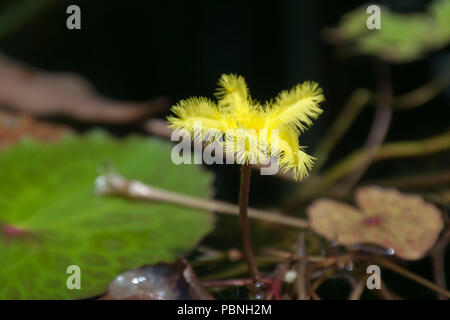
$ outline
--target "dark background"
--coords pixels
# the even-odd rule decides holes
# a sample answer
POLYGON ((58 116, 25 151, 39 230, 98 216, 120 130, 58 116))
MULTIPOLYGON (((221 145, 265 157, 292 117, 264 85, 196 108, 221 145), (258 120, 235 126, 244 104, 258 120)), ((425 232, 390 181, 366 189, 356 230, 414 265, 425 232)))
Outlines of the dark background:
MULTIPOLYGON (((287 89, 304 80, 318 81, 324 89, 326 100, 323 106, 325 112, 315 124, 301 139, 301 144, 309 146, 311 150, 354 90, 361 87, 374 90, 373 58, 362 56, 343 59, 336 53, 336 48, 323 40, 322 31, 326 26, 335 26, 342 15, 367 2, 350 0, 340 1, 289 0, 269 1, 206 0, 196 1, 139 1, 83 0, 79 1, 53 0, 38 0, 48 5, 39 7, 39 11, 0 39, 1 53, 39 68, 51 71, 69 71, 77 73, 89 80, 101 94, 117 99, 145 101, 160 95, 169 96, 173 103, 182 98, 198 95, 211 97, 221 73, 237 73, 245 77, 253 97, 259 100, 271 99, 281 90, 287 89), (72 3, 81 7, 81 30, 67 30, 66 25, 66 9, 72 3)), ((442 132, 448 128, 450 116, 450 94, 448 90, 423 106, 406 112, 396 112, 386 141, 411 140, 425 138, 442 132)), ((394 94, 405 93, 427 82, 450 61, 449 47, 429 54, 423 59, 407 64, 391 65, 394 94)), ((364 177, 368 179, 416 172, 418 167, 421 171, 431 171, 437 168, 448 166, 448 159, 443 154, 415 159, 402 159, 374 164, 364 177)), ((373 118, 373 108, 365 108, 331 157, 333 163, 364 144, 373 118)), ((274 206, 286 189, 286 184, 274 178, 254 176, 251 204, 274 206)), ((237 198, 238 172, 234 166, 217 166, 216 185, 218 198, 235 202, 237 198)), ((377 1, 399 12, 411 12, 423 10, 432 1, 420 0, 377 1)), ((110 127, 111 132, 119 134, 139 131, 136 126, 110 127)), ((431 267, 423 261, 411 269, 427 274, 431 267)), ((67 119, 56 119, 62 122, 69 122, 81 131, 88 129, 86 125, 67 119)), ((0 11, 12 4, 16 0, 0 1, 0 11)))
MULTIPOLYGON (((150 1, 134 0, 122 1, 100 0, 63 1, 39 0, 47 4, 34 16, 13 32, 0 39, 0 49, 7 55, 47 70, 76 72, 89 79, 102 94, 118 99, 143 100, 160 95, 167 95, 175 102, 181 98, 196 95, 211 96, 221 73, 238 73, 246 78, 253 96, 259 100, 267 99, 303 80, 318 80, 324 88, 327 101, 321 122, 327 124, 356 87, 373 87, 373 71, 369 57, 357 57, 344 60, 338 57, 333 47, 325 43, 321 33, 326 26, 334 26, 343 14, 365 3, 364 1, 323 1, 305 0, 255 1, 217 0, 185 1, 150 1), (67 30, 66 25, 66 9, 72 3, 81 7, 82 30, 67 30)), ((423 84, 449 58, 444 49, 417 62, 393 66, 393 80, 395 92, 402 93, 423 84)), ((423 123, 429 121, 436 130, 443 119, 442 112, 449 118, 448 103, 444 100, 435 99, 433 112, 423 112, 419 117, 423 123)), ((377 1, 398 12, 409 12, 422 10, 432 1, 422 0, 377 1)), ((430 133, 425 125, 420 127, 421 132, 408 130, 408 121, 399 118, 394 131, 399 138, 417 138, 430 133)), ((15 2, 2 0, 0 10, 15 2)), ((413 113, 402 113, 406 117, 415 117, 413 113)))

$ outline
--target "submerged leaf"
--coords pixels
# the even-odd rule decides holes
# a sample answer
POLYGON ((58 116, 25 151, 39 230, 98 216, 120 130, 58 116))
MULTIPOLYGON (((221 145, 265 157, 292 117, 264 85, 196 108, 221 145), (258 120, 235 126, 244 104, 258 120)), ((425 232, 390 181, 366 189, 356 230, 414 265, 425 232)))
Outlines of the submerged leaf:
POLYGON ((81 298, 95 296, 104 293, 109 282, 120 272, 147 264, 163 261, 171 261, 194 246, 212 227, 214 217, 203 212, 165 203, 143 203, 120 198, 95 196, 92 191, 98 168, 107 162, 129 177, 143 181, 162 188, 194 196, 205 197, 210 195, 211 176, 196 166, 175 166, 170 159, 170 144, 154 139, 134 137, 121 140, 115 140, 99 132, 80 137, 69 135, 57 143, 41 144, 31 141, 25 141, 0 152, 1 179, 0 184, 0 299, 48 299, 81 298), (69 290, 65 284, 70 275, 65 272, 69 265, 79 266, 81 271, 81 289, 69 290))
POLYGON ((381 7, 380 18, 380 29, 368 29, 367 22, 372 15, 366 11, 367 5, 358 8, 347 14, 342 18, 338 27, 331 29, 328 33, 330 40, 337 43, 346 45, 351 51, 357 54, 367 54, 374 55, 392 62, 402 63, 403 62, 409 62, 421 58, 428 52, 445 47, 450 41, 450 29, 449 25, 450 13, 450 0, 439 0, 434 2, 428 7, 426 12, 422 12, 402 14, 394 12, 385 7, 381 7))
POLYGON ((354 245, 367 243, 379 245, 386 248, 393 249, 395 254, 403 259, 412 260, 422 258, 435 242, 443 226, 443 222, 439 210, 433 205, 424 201, 420 196, 401 193, 394 189, 384 189, 376 187, 364 187, 358 189, 355 196, 359 209, 344 203, 325 198, 315 201, 308 209, 309 218, 312 229, 319 234, 330 240, 335 240, 344 245, 354 245))
POLYGON ((204 287, 201 286, 199 281, 191 267, 186 261, 180 259, 171 264, 165 263, 160 263, 144 266, 140 268, 126 271, 118 276, 110 283, 107 295, 101 298, 103 300, 200 300, 209 300, 213 298, 204 287))

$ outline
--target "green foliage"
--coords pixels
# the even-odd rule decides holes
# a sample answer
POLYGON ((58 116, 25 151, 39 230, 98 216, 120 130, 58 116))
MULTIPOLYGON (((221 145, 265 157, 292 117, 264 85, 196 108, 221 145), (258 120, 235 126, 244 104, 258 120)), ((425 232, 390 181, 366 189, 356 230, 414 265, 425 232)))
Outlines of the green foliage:
POLYGON ((0 299, 71 299, 95 296, 104 292, 109 282, 119 273, 146 264, 172 260, 195 245, 213 226, 213 217, 205 212, 162 203, 145 203, 114 197, 95 196, 92 191, 98 168, 108 162, 127 178, 138 179, 154 186, 194 196, 205 197, 210 195, 211 175, 204 172, 197 166, 176 166, 170 160, 171 148, 169 144, 156 139, 133 137, 116 141, 100 131, 80 137, 71 135, 54 144, 41 144, 28 140, 0 152, 1 177, 0 182, 0 271, 0 299), (81 269, 81 290, 67 290, 66 281, 70 274, 66 274, 66 268, 70 265, 78 265, 81 269), (7 235, 6 226, 13 226, 19 233, 7 235))
POLYGON ((370 14, 366 13, 367 4, 351 12, 343 17, 338 27, 331 30, 330 34, 332 39, 336 42, 349 46, 352 53, 359 54, 366 54, 375 55, 386 60, 393 62, 408 62, 423 57, 427 52, 438 49, 447 45, 450 41, 450 0, 440 0, 434 2, 425 13, 400 14, 392 12, 387 8, 381 7, 381 29, 368 30, 366 22, 370 14))
POLYGON ((430 11, 435 23, 435 32, 438 33, 438 39, 447 39, 447 42, 450 38, 450 1, 446 0, 436 1, 430 8, 430 11))

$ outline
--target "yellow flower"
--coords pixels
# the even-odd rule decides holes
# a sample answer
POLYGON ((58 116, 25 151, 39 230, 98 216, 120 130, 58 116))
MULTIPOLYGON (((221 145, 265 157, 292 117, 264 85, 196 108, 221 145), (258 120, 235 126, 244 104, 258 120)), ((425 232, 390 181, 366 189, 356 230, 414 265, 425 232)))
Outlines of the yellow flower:
POLYGON ((318 117, 322 111, 318 105, 324 100, 321 88, 314 82, 305 82, 288 91, 282 91, 275 100, 267 102, 263 105, 251 99, 245 80, 242 76, 230 75, 222 75, 216 95, 218 99, 217 104, 206 98, 191 98, 181 101, 171 109, 174 115, 167 118, 172 129, 184 129, 197 140, 206 141, 217 141, 222 145, 227 153, 232 153, 240 163, 266 164, 269 158, 276 158, 283 172, 292 169, 296 178, 302 178, 308 174, 308 170, 312 167, 313 158, 305 153, 299 143, 299 135, 312 124, 312 120, 318 117))

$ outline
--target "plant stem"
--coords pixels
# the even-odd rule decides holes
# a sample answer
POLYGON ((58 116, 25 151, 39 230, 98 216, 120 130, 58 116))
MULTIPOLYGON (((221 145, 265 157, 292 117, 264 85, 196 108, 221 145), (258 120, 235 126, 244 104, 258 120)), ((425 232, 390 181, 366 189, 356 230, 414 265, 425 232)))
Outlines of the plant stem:
MULTIPOLYGON (((302 203, 325 191, 350 172, 359 166, 363 165, 368 155, 367 150, 363 148, 352 153, 323 173, 323 175, 313 180, 312 179, 304 180, 305 184, 301 189, 297 196, 285 205, 285 211, 288 211, 302 203)), ((374 156, 373 161, 377 161, 389 159, 410 157, 423 156, 445 151, 450 147, 450 130, 432 137, 415 141, 406 141, 392 142, 381 145, 374 156)))
MULTIPOLYGON (((447 231, 441 239, 436 243, 434 247, 431 251, 431 255, 430 255, 433 267, 434 278, 437 285, 444 290, 446 289, 445 252, 447 246, 450 241, 450 231, 447 231)), ((449 299, 439 292, 438 299, 443 300, 449 299)))
MULTIPOLYGON (((242 278, 240 279, 233 279, 215 280, 211 280, 202 282, 202 286, 209 288, 228 287, 233 287, 245 286, 252 283, 252 279, 246 278, 242 278)), ((262 279, 262 282, 269 282, 273 279, 266 278, 268 279, 262 279)))
POLYGON ((324 136, 319 142, 314 154, 317 159, 313 168, 314 172, 319 172, 320 169, 327 160, 330 154, 334 149, 340 140, 348 130, 362 110, 364 106, 368 104, 372 98, 373 94, 367 89, 356 89, 353 93, 332 124, 324 136))
MULTIPOLYGON (((208 199, 198 198, 160 189, 154 187, 135 180, 128 180, 114 173, 107 173, 97 177, 98 181, 103 182, 96 186, 95 193, 99 195, 116 195, 128 198, 143 200, 148 201, 165 202, 187 207, 210 211, 224 214, 235 215, 239 215, 239 206, 225 202, 208 199)), ((248 207, 248 214, 249 218, 257 219, 263 221, 301 229, 309 228, 309 224, 308 220, 298 218, 290 216, 277 212, 267 211, 248 207)))
POLYGON ((393 102, 394 106, 397 110, 410 110, 410 109, 422 106, 434 98, 447 88, 450 82, 450 70, 446 69, 444 72, 422 86, 407 93, 400 96, 395 97, 393 102))
POLYGON ((249 191, 250 187, 251 173, 251 168, 249 164, 244 164, 241 169, 241 181, 240 185, 239 206, 239 220, 241 235, 242 236, 244 253, 249 272, 254 286, 259 282, 260 275, 257 267, 254 255, 251 238, 248 215, 249 191))
POLYGON ((377 108, 370 132, 364 147, 366 151, 363 163, 356 167, 354 171, 348 175, 346 179, 337 188, 340 196, 343 196, 353 188, 362 177, 373 161, 379 149, 386 137, 389 129, 392 118, 392 87, 390 77, 390 72, 389 65, 381 61, 377 61, 376 68, 378 87, 377 108))
POLYGON ((374 260, 385 267, 396 273, 403 275, 403 276, 412 280, 444 296, 448 299, 450 299, 450 292, 445 289, 441 288, 432 282, 424 278, 386 259, 377 256, 374 260))

